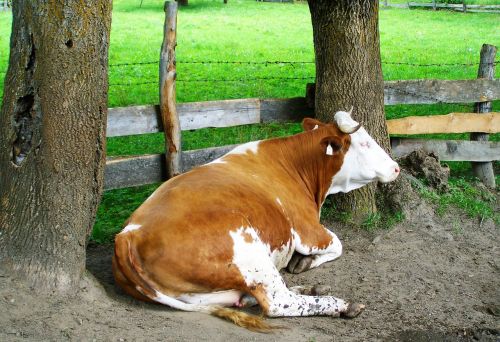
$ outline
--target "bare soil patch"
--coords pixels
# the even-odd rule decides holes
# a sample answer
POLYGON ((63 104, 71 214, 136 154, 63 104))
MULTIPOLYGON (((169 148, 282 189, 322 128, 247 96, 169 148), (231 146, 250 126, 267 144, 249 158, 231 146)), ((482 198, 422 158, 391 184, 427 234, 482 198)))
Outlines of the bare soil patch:
POLYGON ((4 275, 0 274, 0 341, 51 341, 72 340, 93 341, 384 341, 500 341, 500 230, 492 220, 481 221, 465 218, 458 210, 443 217, 435 215, 434 210, 424 202, 418 202, 404 221, 392 229, 369 232, 337 224, 328 225, 343 240, 344 255, 335 261, 299 275, 283 274, 289 286, 311 284, 330 285, 337 297, 366 304, 366 311, 359 317, 351 320, 320 317, 273 319, 272 322, 288 328, 268 335, 250 332, 219 319, 204 314, 181 312, 163 306, 138 302, 115 288, 111 272, 112 245, 89 245, 87 261, 88 274, 72 298, 53 295, 40 296, 4 275))

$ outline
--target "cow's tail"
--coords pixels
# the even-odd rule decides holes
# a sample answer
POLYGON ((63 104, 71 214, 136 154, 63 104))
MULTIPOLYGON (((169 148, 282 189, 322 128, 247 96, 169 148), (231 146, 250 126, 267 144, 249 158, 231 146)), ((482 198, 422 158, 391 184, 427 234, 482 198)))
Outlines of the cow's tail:
POLYGON ((116 280, 125 291, 137 298, 144 300, 157 302, 183 311, 204 312, 231 322, 239 326, 247 329, 253 331, 268 333, 280 327, 269 324, 260 316, 253 315, 231 308, 224 307, 217 305, 202 305, 186 303, 164 294, 157 290, 155 285, 149 280, 147 275, 142 268, 135 255, 133 248, 131 248, 130 239, 132 234, 128 233, 122 233, 115 236, 115 252, 113 258, 113 269, 116 280))

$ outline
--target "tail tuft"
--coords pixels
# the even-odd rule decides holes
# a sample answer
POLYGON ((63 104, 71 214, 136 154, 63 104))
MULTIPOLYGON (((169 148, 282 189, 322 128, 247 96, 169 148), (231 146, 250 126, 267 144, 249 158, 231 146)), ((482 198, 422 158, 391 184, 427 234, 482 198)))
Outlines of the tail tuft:
POLYGON ((221 307, 216 307, 209 312, 213 315, 231 322, 239 326, 255 332, 268 333, 272 332, 274 330, 282 328, 282 327, 273 325, 266 323, 262 317, 249 314, 244 312, 229 308, 221 307))

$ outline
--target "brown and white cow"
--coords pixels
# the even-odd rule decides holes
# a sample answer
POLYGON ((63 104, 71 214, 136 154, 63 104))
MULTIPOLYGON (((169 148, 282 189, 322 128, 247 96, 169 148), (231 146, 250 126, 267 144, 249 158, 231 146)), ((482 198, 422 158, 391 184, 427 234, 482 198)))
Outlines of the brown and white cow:
POLYGON ((257 317, 226 307, 241 306, 244 298, 254 297, 266 315, 271 317, 325 315, 354 317, 365 308, 360 304, 349 304, 343 300, 332 296, 313 296, 298 294, 287 287, 278 271, 286 267, 295 273, 316 267, 341 255, 342 245, 336 235, 320 224, 319 217, 320 208, 328 194, 353 190, 373 181, 390 182, 399 175, 399 167, 369 135, 347 112, 337 112, 335 116, 336 124, 325 124, 313 119, 303 120, 304 132, 293 136, 247 143, 239 146, 221 158, 169 180, 157 189, 129 218, 124 229, 116 236, 113 269, 116 281, 126 292, 139 299, 161 303, 180 310, 205 312, 228 319, 239 325, 256 330, 265 330, 271 327, 257 317))

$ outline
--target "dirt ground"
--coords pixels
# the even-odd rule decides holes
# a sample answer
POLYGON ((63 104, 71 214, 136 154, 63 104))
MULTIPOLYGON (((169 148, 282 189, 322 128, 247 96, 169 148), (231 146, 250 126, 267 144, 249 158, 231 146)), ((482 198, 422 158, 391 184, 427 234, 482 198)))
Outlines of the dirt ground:
POLYGON ((389 230, 379 230, 373 233, 342 226, 328 226, 340 236, 344 246, 344 255, 335 261, 299 275, 283 273, 288 285, 323 284, 332 286, 333 294, 338 297, 367 304, 364 314, 352 320, 324 317, 273 319, 272 323, 288 327, 271 334, 253 333, 206 314, 181 312, 159 305, 142 303, 130 298, 115 288, 111 272, 112 245, 88 246, 88 274, 73 299, 54 296, 39 297, 5 276, 0 276, 0 341, 59 341, 63 340, 92 341, 347 341, 500 341, 500 230, 491 219, 480 221, 465 217, 457 211, 444 217, 435 216, 433 209, 422 201, 411 209, 406 221, 389 230))

